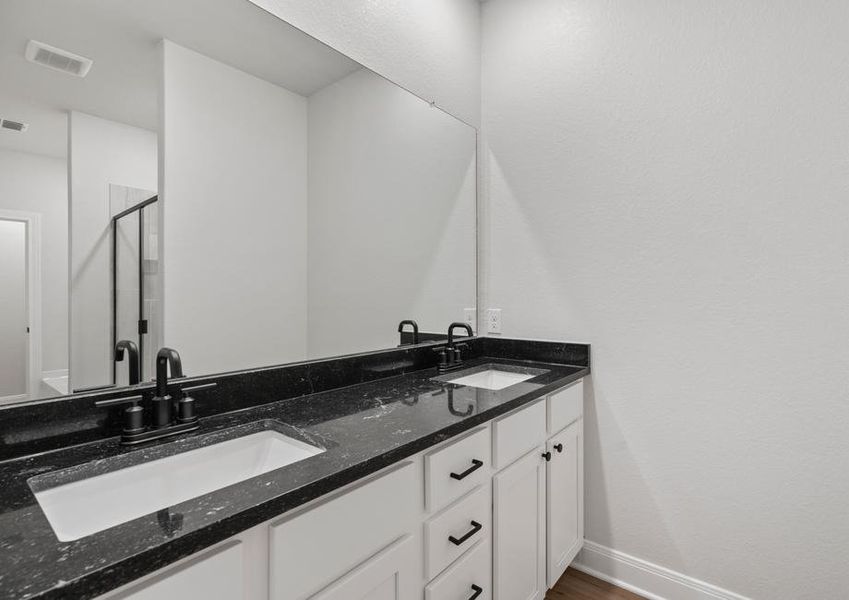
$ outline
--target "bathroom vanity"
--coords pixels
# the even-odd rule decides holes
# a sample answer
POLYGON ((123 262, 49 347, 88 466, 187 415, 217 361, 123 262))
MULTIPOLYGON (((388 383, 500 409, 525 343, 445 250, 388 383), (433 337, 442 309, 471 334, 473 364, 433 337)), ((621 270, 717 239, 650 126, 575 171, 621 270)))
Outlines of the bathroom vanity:
POLYGON ((582 385, 580 381, 498 419, 331 494, 298 511, 264 523, 106 598, 149 599, 191 596, 250 599, 272 598, 361 599, 366 600, 420 598, 423 586, 425 600, 512 598, 543 598, 581 548, 583 537, 583 459, 582 385), (269 566, 267 570, 246 564, 247 557, 269 566))
MULTIPOLYGON (((464 368, 439 376, 432 347, 391 350, 360 357, 358 369, 416 361, 409 354, 417 353, 431 363, 354 385, 344 385, 361 377, 347 358, 312 366, 317 377, 335 369, 342 385, 318 393, 263 403, 250 401, 238 410, 202 417, 200 430, 171 441, 153 442, 142 448, 124 448, 115 437, 3 461, 0 472, 7 485, 0 498, 7 509, 0 516, 0 529, 14 533, 0 541, 1 598, 131 598, 346 599, 541 598, 575 556, 583 542, 583 378, 589 373, 588 346, 473 338, 464 368), (179 487, 204 492, 182 500, 179 487)), ((289 367, 279 367, 273 376, 284 378, 289 367)), ((258 381, 271 375, 260 371, 252 376, 258 381)), ((217 381, 226 390, 227 375, 217 381)))

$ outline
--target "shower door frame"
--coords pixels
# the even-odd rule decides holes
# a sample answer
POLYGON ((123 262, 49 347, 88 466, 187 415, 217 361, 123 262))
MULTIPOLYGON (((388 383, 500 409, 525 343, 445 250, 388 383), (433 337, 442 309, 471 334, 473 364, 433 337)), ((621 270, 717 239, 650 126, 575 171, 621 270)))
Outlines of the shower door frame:
POLYGON ((144 209, 158 201, 158 194, 149 198, 114 215, 111 220, 112 248, 112 344, 111 348, 112 384, 117 385, 117 366, 115 358, 115 348, 117 344, 117 322, 118 300, 117 277, 118 262, 117 258, 117 228, 119 220, 134 213, 138 212, 138 284, 139 288, 138 299, 138 331, 139 369, 140 381, 144 382, 144 336, 149 333, 149 324, 144 315, 144 209))

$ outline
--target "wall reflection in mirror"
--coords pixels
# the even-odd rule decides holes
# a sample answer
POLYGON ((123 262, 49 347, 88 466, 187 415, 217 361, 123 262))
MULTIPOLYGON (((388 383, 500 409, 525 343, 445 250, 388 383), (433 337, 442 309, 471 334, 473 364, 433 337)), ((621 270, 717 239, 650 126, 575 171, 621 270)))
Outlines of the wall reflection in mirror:
POLYGON ((6 404, 152 379, 154 354, 163 344, 180 350, 186 375, 201 375, 393 347, 399 343, 398 323, 415 319, 422 334, 443 332, 475 305, 476 130, 245 0, 80 0, 5 0, 0 14, 0 253, 0 403, 6 404))

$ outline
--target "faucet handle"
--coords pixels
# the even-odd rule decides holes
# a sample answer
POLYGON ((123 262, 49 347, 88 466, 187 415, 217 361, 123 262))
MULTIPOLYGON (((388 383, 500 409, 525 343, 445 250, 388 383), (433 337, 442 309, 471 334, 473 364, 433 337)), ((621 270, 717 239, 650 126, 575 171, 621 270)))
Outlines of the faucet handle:
POLYGON ((132 396, 96 401, 95 404, 96 407, 105 407, 123 404, 133 403, 134 405, 143 400, 143 395, 135 395, 132 396))
POLYGON ((458 343, 454 345, 454 355, 457 362, 461 362, 462 350, 470 348, 467 343, 458 343))
POLYGON ((178 402, 177 411, 177 423, 183 424, 184 423, 192 423, 197 421, 198 419, 195 409, 195 399, 185 394, 178 402))
POLYGON ((123 434, 135 434, 145 430, 143 409, 138 403, 144 399, 142 395, 133 396, 104 400, 95 402, 95 407, 104 407, 125 404, 131 404, 123 412, 123 434))
POLYGON ((444 366, 448 364, 448 347, 438 347, 431 350, 439 355, 440 359, 439 366, 444 366))
POLYGON ((212 383, 202 384, 197 385, 193 386, 183 387, 181 390, 185 396, 188 392, 194 392, 204 390, 209 390, 213 389, 217 387, 217 383, 213 382, 212 383))
POLYGON ((214 383, 203 384, 181 388, 182 397, 177 404, 177 422, 181 424, 197 422, 198 419, 195 408, 195 399, 188 394, 191 392, 214 389, 218 385, 214 383))

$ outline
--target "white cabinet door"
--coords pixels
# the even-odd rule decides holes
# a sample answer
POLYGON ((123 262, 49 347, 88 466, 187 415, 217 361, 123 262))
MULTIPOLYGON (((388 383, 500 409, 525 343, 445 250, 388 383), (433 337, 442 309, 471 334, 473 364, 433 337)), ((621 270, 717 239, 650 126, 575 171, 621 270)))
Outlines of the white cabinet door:
POLYGON ((366 561, 391 543, 420 526, 423 477, 410 461, 402 465, 350 489, 330 497, 307 511, 293 516, 284 516, 269 527, 269 600, 305 600, 366 561))
POLYGON ((542 456, 543 448, 538 447, 495 476, 493 480, 494 539, 493 562, 494 600, 543 600, 545 593, 545 460, 542 456))
POLYGON ((223 600, 243 600, 245 584, 243 566, 243 548, 241 542, 234 541, 212 551, 203 553, 187 562, 172 568, 167 568, 141 583, 130 586, 107 596, 111 600, 174 600, 192 598, 213 598, 223 600))
POLYGON ((547 583, 549 588, 553 587, 583 545, 583 420, 580 419, 548 441, 546 450, 551 454, 551 460, 546 464, 547 474, 546 480, 547 492, 546 521, 547 557, 547 583))
POLYGON ((383 550, 322 591, 312 597, 312 600, 408 600, 421 597, 420 576, 417 567, 418 559, 415 550, 416 538, 408 535, 383 550))

